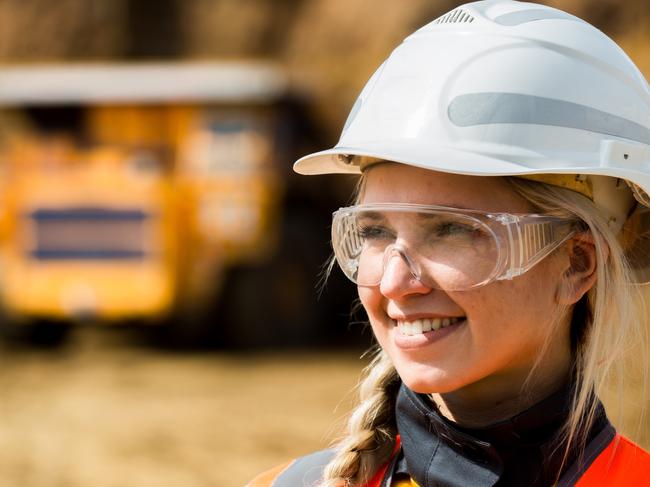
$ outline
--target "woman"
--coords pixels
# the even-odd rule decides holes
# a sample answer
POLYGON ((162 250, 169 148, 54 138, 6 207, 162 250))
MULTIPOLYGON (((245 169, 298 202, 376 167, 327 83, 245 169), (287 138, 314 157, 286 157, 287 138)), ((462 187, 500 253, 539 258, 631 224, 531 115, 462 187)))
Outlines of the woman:
POLYGON ((646 81, 622 51, 606 35, 571 15, 540 5, 508 1, 486 1, 463 5, 417 31, 392 53, 364 88, 334 149, 307 156, 296 163, 295 170, 302 174, 362 173, 356 205, 335 211, 331 239, 339 267, 354 282, 380 348, 360 388, 360 403, 350 416, 348 432, 334 450, 310 455, 261 476, 249 485, 298 486, 449 486, 650 485, 650 455, 614 431, 595 392, 615 368, 619 352, 642 336, 643 328, 634 282, 646 282, 650 248, 644 240, 650 189, 650 92, 646 81))

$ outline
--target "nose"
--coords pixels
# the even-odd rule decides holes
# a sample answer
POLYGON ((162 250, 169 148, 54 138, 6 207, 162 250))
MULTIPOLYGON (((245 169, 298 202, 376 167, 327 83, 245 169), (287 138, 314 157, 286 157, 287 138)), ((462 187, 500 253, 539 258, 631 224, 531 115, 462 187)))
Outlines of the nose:
POLYGON ((415 261, 411 259, 404 249, 394 246, 388 248, 384 256, 383 269, 383 274, 380 283, 380 292, 385 296, 391 299, 398 299, 410 294, 427 294, 432 289, 421 281, 421 273, 419 267, 415 261))

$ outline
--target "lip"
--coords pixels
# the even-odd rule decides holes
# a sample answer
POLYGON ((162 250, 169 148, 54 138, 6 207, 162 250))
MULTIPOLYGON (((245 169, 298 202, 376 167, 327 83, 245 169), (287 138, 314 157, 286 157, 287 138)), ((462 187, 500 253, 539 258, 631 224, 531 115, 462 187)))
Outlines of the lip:
POLYGON ((389 318, 395 322, 404 321, 412 322, 412 321, 424 319, 432 319, 455 318, 465 318, 465 316, 460 316, 442 315, 444 314, 438 315, 428 313, 426 314, 400 315, 401 316, 389 316, 389 318))
MULTIPOLYGON (((464 319, 446 327, 416 335, 408 336, 401 333, 396 323, 393 328, 393 340, 396 347, 405 350, 411 350, 425 347, 432 344, 443 340, 447 337, 453 334, 466 324, 466 319, 464 319)), ((423 318, 408 317, 410 318, 403 321, 410 321, 423 318)), ((426 317, 431 319, 431 314, 426 317)))

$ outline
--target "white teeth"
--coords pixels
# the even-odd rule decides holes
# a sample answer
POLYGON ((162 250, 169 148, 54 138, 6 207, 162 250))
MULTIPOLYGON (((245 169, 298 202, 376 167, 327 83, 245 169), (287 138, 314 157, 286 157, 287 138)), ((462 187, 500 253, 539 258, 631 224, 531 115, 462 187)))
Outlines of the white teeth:
POLYGON ((411 336, 424 333, 430 331, 435 331, 460 321, 464 319, 464 317, 455 317, 449 318, 418 319, 411 322, 405 321, 398 321, 397 324, 401 333, 404 335, 411 336))
POLYGON ((420 334, 423 332, 422 320, 415 320, 412 324, 412 333, 413 335, 420 334))
POLYGON ((422 328, 424 333, 432 330, 432 320, 428 319, 425 319, 421 320, 423 324, 422 328))

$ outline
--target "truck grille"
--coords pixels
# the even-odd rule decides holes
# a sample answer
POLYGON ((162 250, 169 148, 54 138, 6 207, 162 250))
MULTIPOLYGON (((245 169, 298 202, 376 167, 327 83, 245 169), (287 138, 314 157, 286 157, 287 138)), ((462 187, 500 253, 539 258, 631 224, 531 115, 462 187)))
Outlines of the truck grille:
POLYGON ((31 257, 41 260, 92 260, 143 259, 150 251, 150 225, 151 215, 137 209, 66 208, 64 209, 37 209, 29 214, 34 232, 31 249, 31 257))

